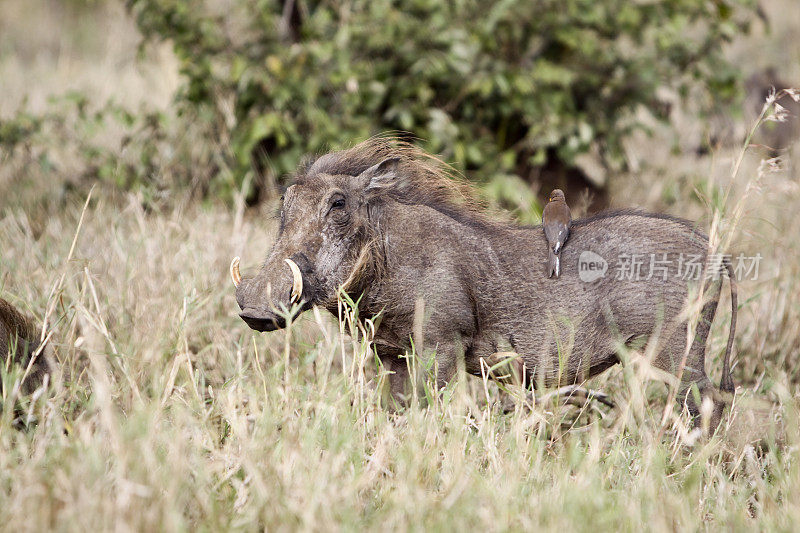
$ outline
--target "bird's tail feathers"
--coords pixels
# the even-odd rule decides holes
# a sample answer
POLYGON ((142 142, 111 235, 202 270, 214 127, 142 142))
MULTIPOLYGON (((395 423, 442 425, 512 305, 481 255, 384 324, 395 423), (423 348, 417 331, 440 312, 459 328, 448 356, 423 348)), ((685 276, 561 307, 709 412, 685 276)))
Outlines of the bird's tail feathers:
POLYGON ((559 277, 560 273, 560 259, 559 255, 555 253, 552 249, 549 249, 548 262, 548 277, 559 277))

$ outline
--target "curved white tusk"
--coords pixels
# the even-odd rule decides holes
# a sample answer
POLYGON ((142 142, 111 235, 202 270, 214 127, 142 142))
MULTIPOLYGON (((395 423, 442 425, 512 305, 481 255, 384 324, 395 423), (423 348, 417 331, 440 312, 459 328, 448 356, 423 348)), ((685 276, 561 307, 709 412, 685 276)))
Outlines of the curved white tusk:
POLYGON ((290 304, 294 304, 295 302, 299 301, 302 295, 303 287, 303 279, 299 267, 295 262, 286 257, 285 261, 291 269, 293 277, 293 282, 290 300, 290 304))
POLYGON ((237 255, 232 261, 230 265, 230 274, 234 285, 237 289, 242 279, 239 268, 240 259, 237 255))

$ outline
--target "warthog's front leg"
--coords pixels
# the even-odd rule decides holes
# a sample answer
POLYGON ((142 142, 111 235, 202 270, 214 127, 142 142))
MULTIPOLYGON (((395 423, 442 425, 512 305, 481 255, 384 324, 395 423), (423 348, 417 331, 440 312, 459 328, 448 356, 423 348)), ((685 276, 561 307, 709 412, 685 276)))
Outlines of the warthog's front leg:
POLYGON ((532 382, 530 373, 524 363, 521 355, 514 352, 496 352, 480 359, 481 363, 481 370, 480 375, 494 380, 501 383, 529 386, 532 382))
POLYGON ((439 391, 443 390, 456 374, 458 353, 462 350, 460 343, 454 342, 444 342, 437 344, 435 358, 436 385, 439 391))
POLYGON ((391 397, 395 404, 395 407, 403 407, 407 405, 410 399, 410 383, 408 365, 406 359, 395 356, 386 360, 388 368, 391 373, 389 377, 389 382, 391 397))
POLYGON ((421 394, 429 375, 427 371, 435 369, 437 387, 440 392, 455 375, 456 365, 456 360, 449 348, 444 350, 437 348, 435 356, 436 360, 420 358, 415 360, 412 354, 401 355, 395 354, 379 354, 384 366, 389 372, 388 380, 391 402, 395 408, 405 407, 409 405, 415 392, 421 394))

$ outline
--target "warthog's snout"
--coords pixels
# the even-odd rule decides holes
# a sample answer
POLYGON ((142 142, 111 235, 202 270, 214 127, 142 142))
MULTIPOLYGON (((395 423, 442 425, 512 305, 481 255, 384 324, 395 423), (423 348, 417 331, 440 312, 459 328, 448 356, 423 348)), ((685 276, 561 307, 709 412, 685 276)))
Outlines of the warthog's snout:
POLYGON ((239 316, 245 321, 250 328, 262 332, 269 332, 277 329, 281 329, 285 327, 285 319, 270 311, 259 310, 254 308, 245 308, 239 316))
POLYGON ((286 314, 293 310, 297 313, 311 307, 309 300, 303 300, 303 293, 304 287, 303 276, 298 265, 290 258, 284 258, 282 269, 277 271, 271 268, 263 267, 257 276, 249 278, 242 278, 239 268, 240 259, 236 256, 230 266, 231 278, 236 289, 237 302, 241 310, 240 316, 250 328, 262 332, 266 332, 284 328, 286 324, 286 314), (272 286, 279 288, 273 292, 272 286), (291 278, 287 279, 287 274, 291 274, 291 278), (288 281, 292 284, 290 289, 288 281))

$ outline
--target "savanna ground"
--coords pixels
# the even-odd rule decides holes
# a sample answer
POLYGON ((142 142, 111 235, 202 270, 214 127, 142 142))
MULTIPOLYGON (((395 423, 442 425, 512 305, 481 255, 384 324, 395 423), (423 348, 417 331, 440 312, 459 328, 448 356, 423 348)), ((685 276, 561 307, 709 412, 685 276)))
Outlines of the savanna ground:
MULTIPOLYGON (((739 147, 728 145, 701 157, 691 149, 703 126, 684 116, 678 141, 660 130, 629 142, 633 171, 612 181, 612 202, 698 219, 728 251, 763 255, 758 280, 741 282, 734 376, 739 390, 720 435, 708 441, 691 436, 681 412, 663 414, 670 388, 651 378, 637 356, 587 384, 610 394, 618 406, 581 409, 547 402, 531 407, 502 395, 495 385, 462 376, 442 398, 395 413, 381 406, 384 375, 376 366, 366 337, 350 336, 351 323, 309 311, 288 330, 256 335, 239 319, 227 268, 232 256, 242 255, 245 274, 252 273, 265 255, 275 231, 271 204, 246 209, 244 202, 196 202, 168 191, 156 204, 109 186, 96 186, 89 199, 68 170, 77 156, 64 153, 55 173, 0 152, 0 295, 48 324, 60 370, 49 385, 26 398, 5 386, 0 424, 0 525, 7 530, 373 529, 588 530, 748 529, 793 530, 800 521, 800 458, 797 410, 800 391, 800 221, 800 170, 788 153, 781 170, 759 169, 763 153, 750 149, 734 176, 739 147)), ((104 7, 91 19, 22 0, 3 3, 0 31, 0 120, 24 105, 43 108, 49 96, 77 88, 94 97, 168 108, 177 77, 169 49, 155 50, 143 64, 136 59, 137 34, 119 7, 104 7)), ((728 53, 754 69, 767 57, 787 80, 800 81, 800 15, 791 0, 764 2, 774 28, 736 41, 728 53)), ((715 322, 705 364, 717 383, 731 314, 725 300, 715 322)), ((4 369, 3 382, 12 385, 20 369, 4 369)))

